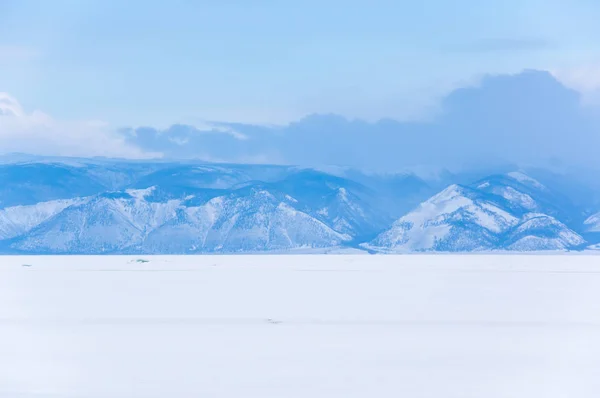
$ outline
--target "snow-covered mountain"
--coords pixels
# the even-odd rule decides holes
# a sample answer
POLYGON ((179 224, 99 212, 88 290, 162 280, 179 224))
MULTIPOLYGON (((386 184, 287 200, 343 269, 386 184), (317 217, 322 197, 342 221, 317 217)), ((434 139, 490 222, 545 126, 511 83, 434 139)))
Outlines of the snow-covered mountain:
POLYGON ((467 187, 452 185, 423 203, 416 209, 397 220, 392 227, 375 238, 369 245, 373 248, 381 248, 399 251, 418 251, 433 250, 456 251, 467 251, 493 248, 498 244, 497 235, 518 223, 518 219, 493 203, 482 198, 480 193, 467 187))
POLYGON ((298 208, 339 232, 352 236, 354 240, 363 241, 381 231, 393 221, 388 212, 378 206, 380 199, 377 191, 353 180, 312 170, 300 170, 289 175, 281 181, 270 183, 266 188, 272 191, 280 192, 298 208))
POLYGON ((583 237, 549 214, 540 213, 545 210, 552 214, 561 214, 561 208, 550 200, 553 194, 539 182, 521 172, 512 172, 505 175, 492 176, 469 186, 452 185, 424 202, 415 209, 394 222, 392 226, 364 246, 372 249, 391 252, 430 251, 467 251, 512 250, 524 251, 541 250, 563 250, 580 248, 586 243, 583 237))
POLYGON ((552 217, 545 214, 533 213, 528 213, 523 218, 517 227, 511 230, 504 243, 504 247, 509 250, 520 251, 551 250, 566 250, 580 247, 587 242, 578 234, 559 221, 552 217))
POLYGON ((144 188, 129 188, 65 200, 54 200, 27 206, 10 206, 0 210, 0 236, 5 251, 23 253, 192 253, 215 252, 250 252, 307 248, 327 248, 343 245, 366 233, 371 233, 374 225, 383 228, 386 217, 368 204, 368 196, 373 194, 365 187, 352 181, 322 173, 294 168, 265 167, 261 170, 251 167, 241 172, 241 166, 219 168, 211 166, 170 166, 157 171, 152 171, 142 177, 131 186, 143 186, 153 182, 159 184, 144 188), (267 182, 250 179, 261 175, 267 182), (283 180, 276 180, 283 170, 283 180))
POLYGON ((409 172, 381 175, 340 168, 333 173, 292 166, 212 164, 192 162, 130 162, 101 159, 26 159, 18 161, 0 162, 0 177, 4 183, 0 190, 0 251, 6 253, 236 253, 353 247, 379 252, 450 251, 454 252, 500 250, 526 251, 539 250, 575 250, 600 243, 600 203, 595 210, 588 200, 585 208, 573 204, 564 193, 552 188, 552 179, 539 180, 522 171, 498 173, 466 183, 469 172, 458 175, 447 173, 443 178, 429 181, 409 172), (443 181, 451 182, 454 177, 459 182, 435 192, 443 181))
POLYGON ((21 205, 0 209, 0 240, 13 238, 27 232, 38 225, 61 212, 68 207, 81 202, 81 199, 67 199, 36 203, 35 205, 21 205))
POLYGON ((297 200, 289 196, 279 198, 267 190, 253 187, 239 192, 214 198, 199 206, 180 206, 177 210, 175 216, 151 232, 142 244, 142 251, 156 253, 175 250, 177 252, 250 252, 302 248, 334 247, 351 240, 351 236, 337 231, 310 215, 297 209, 297 200))
POLYGON ((532 212, 545 213, 561 220, 568 225, 573 227, 582 222, 580 211, 570 201, 567 197, 556 191, 550 189, 537 180, 529 176, 522 172, 510 172, 505 174, 496 174, 482 179, 470 185, 472 187, 482 192, 499 196, 506 199, 508 205, 512 211, 521 214, 532 212))
POLYGON ((194 205, 192 196, 179 200, 169 200, 165 202, 152 202, 145 199, 154 190, 150 188, 145 190, 128 190, 122 193, 105 194, 93 197, 68 207, 54 216, 42 222, 22 237, 12 240, 10 247, 15 250, 26 252, 53 253, 104 253, 127 252, 162 253, 227 252, 276 250, 306 247, 326 247, 337 246, 352 238, 348 235, 337 232, 313 217, 294 208, 294 199, 280 200, 267 191, 253 188, 213 198, 200 205, 194 205))

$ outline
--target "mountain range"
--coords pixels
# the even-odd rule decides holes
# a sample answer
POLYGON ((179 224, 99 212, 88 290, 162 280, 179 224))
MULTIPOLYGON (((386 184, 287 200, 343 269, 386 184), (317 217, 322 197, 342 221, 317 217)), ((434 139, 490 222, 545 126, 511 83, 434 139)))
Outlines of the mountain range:
POLYGON ((413 172, 379 174, 344 168, 307 168, 294 166, 223 164, 165 161, 124 161, 104 159, 31 158, 24 155, 0 159, 0 220, 0 252, 6 254, 173 254, 326 251, 349 248, 375 253, 594 250, 600 247, 600 202, 595 191, 558 173, 537 169, 500 167, 494 170, 442 171, 425 177, 413 172))

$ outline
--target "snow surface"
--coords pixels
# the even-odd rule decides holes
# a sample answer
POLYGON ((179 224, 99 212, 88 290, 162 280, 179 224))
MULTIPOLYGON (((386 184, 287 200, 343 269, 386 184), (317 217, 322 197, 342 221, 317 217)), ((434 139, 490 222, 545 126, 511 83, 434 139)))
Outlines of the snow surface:
POLYGON ((545 189, 546 187, 538 181, 522 172, 510 172, 506 175, 524 184, 527 184, 539 189, 545 189))
POLYGON ((533 213, 529 213, 524 216, 523 221, 512 233, 513 238, 518 239, 508 247, 509 250, 522 251, 549 250, 564 250, 585 244, 585 240, 579 235, 554 218, 545 214, 533 213), (534 233, 537 231, 546 231, 546 236, 537 236, 529 235, 529 233, 534 233))
POLYGON ((0 209, 0 239, 7 239, 12 238, 29 230, 47 220, 70 206, 79 204, 84 202, 84 199, 70 199, 66 200, 58 200, 38 203, 34 205, 24 206, 14 206, 0 209))
POLYGON ((518 219, 504 210, 490 203, 483 201, 476 201, 466 196, 465 189, 457 185, 452 185, 421 204, 418 208, 404 216, 394 223, 391 228, 376 238, 372 245, 365 245, 371 248, 384 247, 399 251, 429 250, 434 249, 437 243, 446 239, 452 232, 452 221, 471 220, 479 226, 493 233, 500 233, 517 224, 518 219))
POLYGON ((584 220, 584 224, 586 227, 586 231, 589 232, 600 232, 600 213, 596 213, 584 220))
POLYGON ((291 398, 373 397, 466 398, 598 397, 600 393, 600 257, 587 255, 421 256, 253 256, 87 256, 50 257, 40 256, 0 257, 0 398, 95 398, 230 397, 291 398))
POLYGON ((524 208, 530 210, 535 209, 537 205, 534 199, 530 196, 524 193, 518 191, 511 187, 501 187, 498 193, 503 197, 509 201, 520 205, 524 208))

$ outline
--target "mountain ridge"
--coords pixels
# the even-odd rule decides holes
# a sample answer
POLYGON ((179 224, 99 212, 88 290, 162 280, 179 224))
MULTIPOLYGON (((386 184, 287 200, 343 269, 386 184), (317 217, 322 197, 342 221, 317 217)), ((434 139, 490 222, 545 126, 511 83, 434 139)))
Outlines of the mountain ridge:
POLYGON ((599 244, 600 216, 571 202, 566 195, 547 186, 522 170, 486 175, 465 183, 477 173, 453 174, 448 172, 431 181, 406 171, 393 175, 366 174, 354 169, 338 169, 334 175, 321 170, 294 166, 153 162, 92 161, 88 164, 79 158, 76 162, 20 162, 0 164, 0 174, 7 184, 0 191, 0 252, 40 254, 111 254, 134 253, 171 254, 277 252, 299 250, 324 250, 336 247, 346 247, 382 253, 580 250, 599 244))

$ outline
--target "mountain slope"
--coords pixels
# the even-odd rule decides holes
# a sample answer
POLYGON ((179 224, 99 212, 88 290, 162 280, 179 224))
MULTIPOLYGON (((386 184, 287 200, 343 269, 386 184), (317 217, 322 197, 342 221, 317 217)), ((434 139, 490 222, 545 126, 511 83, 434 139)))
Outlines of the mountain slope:
POLYGON ((350 240, 350 236, 337 232, 317 219, 293 207, 295 201, 279 199, 269 192, 252 187, 244 192, 236 192, 229 195, 215 198, 200 206, 184 207, 178 209, 177 216, 150 233, 142 246, 142 251, 155 253, 173 249, 181 253, 200 252, 231 252, 277 250, 305 247, 330 247, 339 245, 350 240))
POLYGON ((84 200, 79 204, 67 207, 62 211, 34 228, 25 235, 13 240, 9 246, 13 249, 26 252, 47 253, 113 253, 141 243, 145 235, 151 228, 161 224, 173 214, 174 209, 178 204, 177 200, 164 203, 150 203, 145 201, 142 194, 134 191, 127 193, 104 194, 84 200))
POLYGON ((38 225, 54 216, 70 206, 80 203, 80 199, 65 199, 38 203, 33 205, 8 207, 0 210, 0 240, 12 238, 27 232, 38 225))
POLYGON ((393 220, 388 213, 377 206, 379 202, 375 191, 361 184, 351 180, 312 170, 300 170, 280 181, 268 184, 266 189, 281 193, 286 199, 294 201, 294 207, 314 217, 338 232, 352 236, 356 240, 363 241, 379 232, 389 225, 393 220))
POLYGON ((516 214, 523 215, 530 212, 534 212, 546 214, 561 220, 571 228, 577 227, 581 221, 581 217, 580 210, 574 206, 566 196, 550 189, 538 181, 522 172, 508 172, 510 173, 492 175, 476 182, 470 186, 480 191, 502 197, 507 201, 511 211, 516 214))
POLYGON ((389 230, 381 234, 370 243, 369 247, 382 248, 395 251, 426 251, 431 250, 454 251, 465 251, 490 249, 496 246, 498 242, 497 235, 518 223, 518 219, 492 202, 482 199, 478 192, 467 187, 452 185, 423 203, 416 209, 396 221, 389 230))
POLYGON ((91 178, 87 173, 87 169, 82 167, 75 167, 59 164, 28 163, 24 164, 10 164, 0 165, 0 180, 4 184, 0 188, 0 208, 29 205, 61 199, 67 199, 92 195, 103 192, 107 189, 103 184, 91 178))
POLYGON ((23 236, 12 240, 9 245, 11 249, 24 252, 47 253, 107 253, 130 252, 157 253, 226 252, 277 250, 304 247, 327 247, 336 246, 350 240, 350 236, 337 232, 320 221, 294 208, 293 204, 280 200, 267 191, 253 187, 211 199, 200 205, 194 205, 193 197, 163 202, 146 201, 146 197, 152 194, 153 188, 99 195, 70 206, 37 226, 23 236))
POLYGON ((543 185, 522 173, 510 173, 506 175, 491 176, 467 187, 456 185, 452 185, 426 201, 394 223, 391 228, 381 234, 364 246, 381 251, 403 252, 412 251, 449 251, 510 250, 528 251, 533 250, 559 250, 576 249, 585 244, 584 238, 553 216, 538 212, 545 209, 554 214, 565 215, 564 208, 557 206, 548 199, 554 196, 543 185))
POLYGON ((521 223, 512 231, 505 241, 504 246, 507 250, 524 251, 547 250, 566 250, 576 248, 586 243, 582 236, 571 230, 567 226, 550 216, 544 214, 530 213, 525 216, 521 223))

